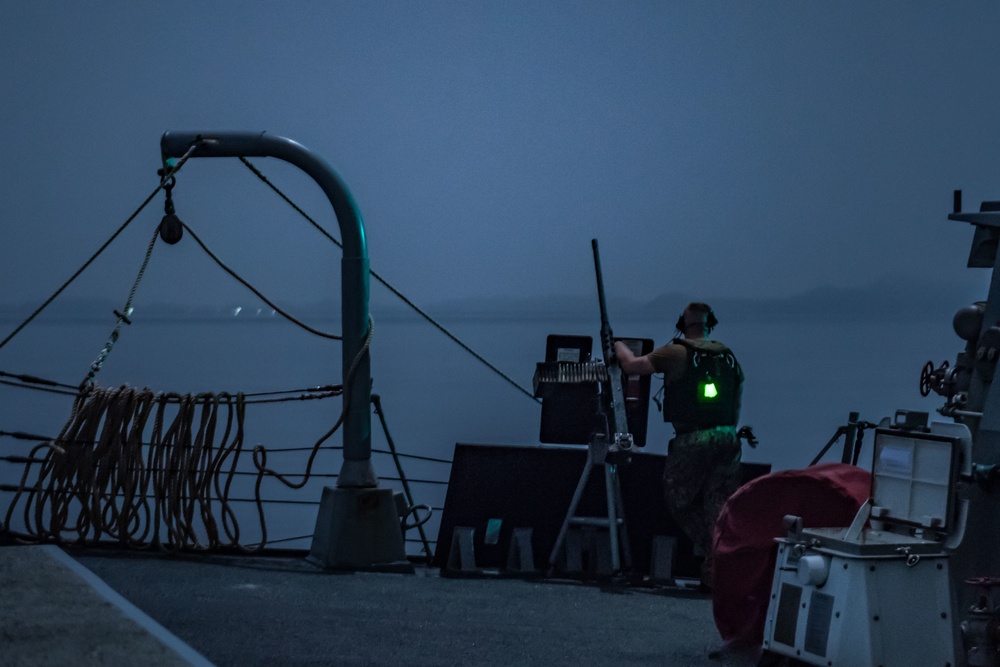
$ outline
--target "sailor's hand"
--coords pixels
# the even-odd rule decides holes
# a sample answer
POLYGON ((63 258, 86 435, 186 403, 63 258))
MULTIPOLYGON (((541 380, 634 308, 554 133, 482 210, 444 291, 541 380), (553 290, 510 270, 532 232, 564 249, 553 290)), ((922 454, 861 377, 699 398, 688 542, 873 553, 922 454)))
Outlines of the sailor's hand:
POLYGON ((745 440, 748 445, 752 448, 756 448, 758 444, 758 441, 753 432, 752 426, 747 425, 740 428, 737 432, 737 438, 741 441, 745 440))

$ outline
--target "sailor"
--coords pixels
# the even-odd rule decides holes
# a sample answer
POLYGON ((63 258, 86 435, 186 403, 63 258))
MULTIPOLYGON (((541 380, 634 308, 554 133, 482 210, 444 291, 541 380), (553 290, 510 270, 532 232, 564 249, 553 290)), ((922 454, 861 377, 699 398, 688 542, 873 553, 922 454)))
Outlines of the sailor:
POLYGON ((725 501, 740 485, 741 446, 737 434, 743 379, 743 372, 733 352, 722 343, 706 338, 719 321, 709 305, 693 301, 684 309, 675 326, 681 336, 643 356, 636 357, 623 342, 615 342, 615 353, 623 372, 632 375, 664 374, 664 420, 672 423, 676 435, 669 443, 664 474, 664 486, 667 505, 677 524, 693 542, 696 552, 705 556, 702 567, 702 586, 710 589, 712 566, 712 542, 715 522, 725 501))

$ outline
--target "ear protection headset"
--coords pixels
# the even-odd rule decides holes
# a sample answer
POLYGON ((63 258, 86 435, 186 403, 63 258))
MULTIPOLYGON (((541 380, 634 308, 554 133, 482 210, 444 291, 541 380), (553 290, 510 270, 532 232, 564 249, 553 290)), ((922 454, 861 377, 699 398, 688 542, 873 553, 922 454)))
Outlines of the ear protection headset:
MULTIPOLYGON (((717 327, 718 321, 711 307, 706 304, 692 304, 684 310, 691 310, 698 313, 707 313, 707 317, 705 323, 709 331, 717 327)), ((684 314, 683 310, 674 327, 680 332, 684 333, 686 329, 686 324, 684 314)))

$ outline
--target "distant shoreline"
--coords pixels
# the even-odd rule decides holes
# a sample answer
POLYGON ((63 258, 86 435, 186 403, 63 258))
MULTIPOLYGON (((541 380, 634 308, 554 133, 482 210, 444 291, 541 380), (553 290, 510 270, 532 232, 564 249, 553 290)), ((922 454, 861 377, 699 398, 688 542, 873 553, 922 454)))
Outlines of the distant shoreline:
MULTIPOLYGON (((626 297, 608 296, 608 310, 612 319, 659 320, 674 314, 687 302, 707 299, 721 318, 748 321, 841 321, 847 318, 863 321, 922 321, 949 318, 960 308, 971 304, 974 298, 985 299, 986 293, 973 298, 961 296, 974 291, 967 285, 916 284, 901 280, 883 280, 875 285, 849 288, 821 287, 783 298, 696 297, 682 292, 666 293, 646 302, 626 297)), ((551 295, 526 297, 493 297, 454 299, 420 306, 430 317, 440 321, 536 321, 548 319, 591 319, 597 316, 598 304, 595 295, 551 295)), ((286 320, 269 307, 249 301, 243 305, 199 306, 157 303, 137 306, 134 318, 152 322, 269 322, 286 320)), ((38 322, 115 322, 114 311, 121 306, 109 300, 71 299, 54 303, 36 318, 38 322)), ((333 301, 284 305, 291 315, 300 319, 321 322, 339 321, 340 304, 333 301)), ((369 303, 373 318, 388 321, 420 320, 422 316, 399 301, 381 295, 369 303)), ((17 324, 27 318, 39 306, 22 303, 0 305, 0 322, 17 324)))

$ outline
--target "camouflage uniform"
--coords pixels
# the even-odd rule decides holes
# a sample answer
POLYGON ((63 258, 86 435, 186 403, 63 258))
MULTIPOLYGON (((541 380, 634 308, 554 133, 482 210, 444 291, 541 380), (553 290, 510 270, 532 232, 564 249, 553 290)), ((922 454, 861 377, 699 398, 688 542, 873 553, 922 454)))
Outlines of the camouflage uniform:
POLYGON ((712 544, 714 525, 724 503, 740 486, 741 445, 734 426, 719 426, 680 434, 670 441, 664 471, 664 482, 666 502, 676 522, 698 549, 702 550, 706 559, 703 568, 703 581, 710 584, 712 544))
POLYGON ((706 555, 702 570, 702 583, 711 584, 712 546, 715 523, 723 505, 740 484, 741 444, 736 434, 744 378, 742 370, 732 351, 720 342, 701 338, 678 339, 651 352, 648 357, 654 371, 671 378, 664 386, 664 419, 672 423, 678 435, 669 442, 664 472, 664 484, 666 503, 676 523, 693 542, 697 552, 706 555), (677 346, 685 349, 683 368, 677 367, 677 346), (710 386, 718 391, 708 395, 707 390, 710 386))

